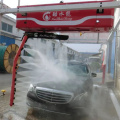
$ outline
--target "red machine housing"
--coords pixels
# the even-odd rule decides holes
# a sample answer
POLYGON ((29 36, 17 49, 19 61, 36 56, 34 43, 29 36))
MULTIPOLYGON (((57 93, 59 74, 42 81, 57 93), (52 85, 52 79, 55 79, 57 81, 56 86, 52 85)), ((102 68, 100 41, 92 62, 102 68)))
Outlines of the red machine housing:
MULTIPOLYGON (((27 13, 23 15, 22 13, 17 13, 17 22, 16 27, 23 30, 27 32, 31 32, 48 31, 88 31, 99 32, 97 31, 103 32, 107 32, 113 27, 114 15, 114 9, 104 9, 102 13, 98 13, 96 9, 92 9, 94 10, 80 10, 62 11, 56 11, 48 12, 50 11, 44 12, 37 12, 27 13)), ((58 4, 52 4, 40 5, 24 6, 20 6, 17 8, 24 7, 28 7, 45 6, 49 6, 69 4, 77 4, 75 3, 60 3, 58 4)), ((86 3, 90 3, 92 2, 76 2, 81 4, 86 3)), ((99 2, 101 1, 95 1, 93 3, 99 2)), ((113 1, 114 0, 109 0, 109 1, 113 1)), ((108 1, 106 0, 107 1, 102 1, 104 2, 108 1)))

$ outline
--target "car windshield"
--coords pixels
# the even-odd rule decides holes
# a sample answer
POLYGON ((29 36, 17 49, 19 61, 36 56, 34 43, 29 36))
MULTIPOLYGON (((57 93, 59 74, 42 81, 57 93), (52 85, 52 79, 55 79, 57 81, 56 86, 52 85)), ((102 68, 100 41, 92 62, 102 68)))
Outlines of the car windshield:
POLYGON ((86 65, 78 64, 68 64, 67 69, 69 71, 75 74, 76 75, 81 75, 79 76, 84 75, 88 75, 88 70, 86 65))
POLYGON ((78 76, 81 76, 88 75, 89 71, 88 70, 87 65, 80 63, 67 63, 69 64, 62 63, 58 63, 58 66, 65 70, 67 73, 72 73, 78 76))

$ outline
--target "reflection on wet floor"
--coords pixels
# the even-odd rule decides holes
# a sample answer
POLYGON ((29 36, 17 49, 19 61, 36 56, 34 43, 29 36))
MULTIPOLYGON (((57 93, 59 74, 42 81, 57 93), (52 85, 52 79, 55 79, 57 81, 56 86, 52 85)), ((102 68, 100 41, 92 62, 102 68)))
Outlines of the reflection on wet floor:
POLYGON ((109 91, 110 90, 103 86, 94 85, 93 92, 91 99, 91 104, 89 109, 87 109, 88 113, 89 114, 84 115, 76 116, 76 117, 73 115, 63 115, 54 113, 50 113, 45 111, 34 109, 29 108, 27 114, 26 118, 24 119, 29 120, 119 120, 117 116, 117 114, 110 97, 109 91))

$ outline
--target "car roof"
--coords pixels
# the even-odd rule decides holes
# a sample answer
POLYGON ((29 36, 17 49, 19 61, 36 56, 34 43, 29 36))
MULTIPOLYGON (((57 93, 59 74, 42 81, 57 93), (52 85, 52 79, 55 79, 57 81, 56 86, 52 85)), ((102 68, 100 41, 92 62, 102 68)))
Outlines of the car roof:
POLYGON ((79 61, 71 60, 67 62, 73 64, 71 63, 76 64, 88 65, 86 63, 79 61))
POLYGON ((87 65, 87 63, 81 61, 73 60, 66 60, 68 61, 64 60, 57 60, 56 63, 65 63, 72 64, 76 64, 87 65))

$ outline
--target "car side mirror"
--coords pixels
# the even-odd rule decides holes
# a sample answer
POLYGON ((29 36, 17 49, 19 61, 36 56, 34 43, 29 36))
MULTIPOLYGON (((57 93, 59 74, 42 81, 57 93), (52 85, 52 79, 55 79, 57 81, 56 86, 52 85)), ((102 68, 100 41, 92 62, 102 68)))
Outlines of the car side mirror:
POLYGON ((97 74, 95 73, 91 73, 92 77, 97 77, 97 74))

